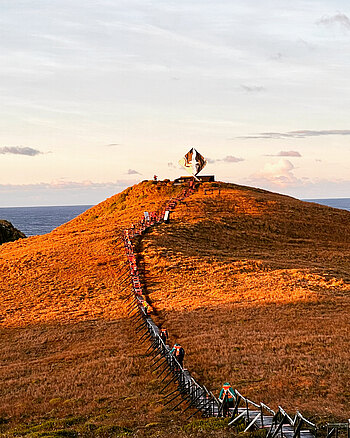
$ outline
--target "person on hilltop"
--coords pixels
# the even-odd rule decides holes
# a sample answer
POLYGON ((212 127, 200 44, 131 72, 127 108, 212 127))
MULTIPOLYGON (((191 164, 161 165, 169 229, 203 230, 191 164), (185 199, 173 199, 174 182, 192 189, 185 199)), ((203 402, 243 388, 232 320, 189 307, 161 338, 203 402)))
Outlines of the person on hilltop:
POLYGON ((183 348, 180 344, 175 343, 175 344, 170 352, 177 360, 177 361, 181 367, 183 367, 183 363, 185 352, 183 348))
POLYGON ((167 329, 163 328, 160 331, 160 337, 162 340, 164 344, 166 344, 168 339, 168 333, 167 329))
POLYGON ((219 397, 219 401, 224 402, 225 400, 225 404, 223 407, 223 415, 226 416, 229 414, 229 409, 234 407, 234 402, 235 396, 234 391, 230 384, 231 383, 225 382, 220 392, 219 397))

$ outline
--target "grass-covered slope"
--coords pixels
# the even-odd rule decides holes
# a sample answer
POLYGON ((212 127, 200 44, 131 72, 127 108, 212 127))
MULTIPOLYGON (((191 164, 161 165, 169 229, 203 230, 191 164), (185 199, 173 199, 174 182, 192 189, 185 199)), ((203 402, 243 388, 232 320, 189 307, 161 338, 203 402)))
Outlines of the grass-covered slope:
POLYGON ((92 436, 114 436, 118 431, 118 426, 134 429, 156 421, 162 408, 158 388, 144 355, 146 348, 138 343, 138 337, 126 313, 125 296, 130 290, 124 290, 126 283, 121 285, 121 272, 125 272, 126 264, 119 237, 121 230, 142 215, 144 210, 153 211, 181 188, 145 182, 114 196, 75 219, 46 235, 27 238, 16 242, 3 244, 0 248, 0 358, 0 429, 10 435, 24 436, 49 430, 72 429, 87 437, 90 427, 92 436), (68 416, 69 420, 55 421, 68 416), (45 423, 41 429, 36 424, 45 423))
POLYGON ((152 211, 165 203, 179 188, 160 183, 155 186, 152 181, 140 184, 110 198, 85 212, 77 218, 46 235, 32 237, 13 243, 3 244, 0 249, 0 273, 2 281, 0 287, 0 319, 3 326, 28 326, 28 324, 57 321, 78 321, 94 318, 114 319, 124 315, 123 308, 118 300, 120 277, 120 270, 125 264, 124 252, 118 246, 121 242, 119 237, 122 230, 143 215, 144 210, 152 211))
MULTIPOLYGON (((173 213, 171 224, 161 225, 148 234, 140 244, 141 260, 155 320, 169 329, 172 342, 179 341, 186 349, 185 365, 207 386, 216 391, 226 379, 245 394, 258 401, 311 413, 346 418, 349 414, 349 356, 347 345, 349 330, 349 267, 350 213, 299 201, 260 190, 220 183, 221 193, 204 194, 204 187, 219 187, 214 184, 204 186, 173 213)), ((139 219, 143 212, 156 210, 181 189, 169 183, 144 182, 112 197, 47 235, 34 237, 2 245, 0 249, 0 349, 2 363, 0 369, 0 427, 7 436, 54 436, 52 430, 62 430, 70 436, 113 436, 129 430, 141 436, 153 436, 157 431, 165 436, 190 436, 192 428, 180 429, 180 423, 169 421, 179 417, 179 412, 169 413, 160 400, 158 381, 150 371, 148 359, 144 356, 147 346, 142 346, 127 315, 124 300, 126 293, 120 275, 125 266, 124 254, 116 242, 122 229, 139 219)))
POLYGON ((227 380, 249 398, 267 403, 274 407, 279 404, 292 411, 299 409, 312 415, 333 415, 344 419, 350 416, 350 354, 348 348, 350 324, 350 213, 251 188, 222 184, 220 193, 204 194, 205 186, 177 210, 170 225, 153 231, 143 242, 143 256, 148 293, 158 321, 165 323, 172 334, 172 339, 180 341, 186 350, 186 366, 214 390, 227 380))

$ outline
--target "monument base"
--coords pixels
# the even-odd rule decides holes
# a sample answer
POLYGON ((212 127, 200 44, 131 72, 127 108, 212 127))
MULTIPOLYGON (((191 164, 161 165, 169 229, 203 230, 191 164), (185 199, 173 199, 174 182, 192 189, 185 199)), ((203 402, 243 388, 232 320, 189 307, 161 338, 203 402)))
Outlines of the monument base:
MULTIPOLYGON (((175 185, 176 183, 179 184, 188 182, 193 181, 198 182, 193 176, 182 176, 180 177, 175 179, 174 181, 175 185)), ((203 176, 197 175, 199 182, 215 182, 215 176, 213 175, 205 175, 203 176)))

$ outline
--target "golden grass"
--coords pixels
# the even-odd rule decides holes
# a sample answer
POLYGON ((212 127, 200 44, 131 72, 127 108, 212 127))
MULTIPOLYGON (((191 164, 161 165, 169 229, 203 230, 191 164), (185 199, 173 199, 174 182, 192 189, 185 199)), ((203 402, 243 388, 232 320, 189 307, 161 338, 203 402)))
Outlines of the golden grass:
MULTIPOLYGON (((346 418, 349 414, 349 355, 347 345, 349 337, 349 267, 350 213, 310 204, 260 190, 222 184, 220 194, 205 195, 202 189, 176 208, 170 224, 154 228, 139 244, 141 264, 155 320, 169 329, 172 342, 179 341, 186 349, 185 365, 207 386, 217 392, 226 378, 247 396, 276 406, 278 402, 293 412, 297 407, 307 413, 346 418)), ((147 346, 140 346, 132 324, 127 317, 120 274, 127 266, 122 250, 116 243, 122 229, 139 219, 143 212, 156 210, 182 189, 166 183, 145 182, 112 197, 49 234, 2 245, 0 249, 0 316, 1 380, 0 419, 9 419, 9 423, 0 425, 5 436, 11 436, 24 425, 74 416, 79 418, 73 432, 94 436, 113 436, 112 426, 127 427, 140 436, 186 436, 194 433, 183 431, 177 419, 168 430, 170 416, 160 399, 159 383, 149 369, 149 361, 144 355, 147 346)), ((218 431, 212 436, 223 436, 229 432, 218 431)), ((23 437, 34 433, 20 429, 23 437)))
POLYGON ((126 265, 124 254, 119 245, 121 241, 119 236, 123 228, 128 226, 143 214, 144 210, 152 211, 165 203, 168 197, 180 189, 160 183, 154 185, 147 182, 112 197, 47 235, 31 237, 17 242, 4 244, 0 248, 1 283, 0 288, 0 319, 3 326, 15 326, 54 321, 67 321, 97 318, 112 319, 124 316, 122 302, 118 297, 120 293, 120 272, 126 265))
POLYGON ((159 400, 158 385, 150 372, 149 363, 144 356, 146 348, 139 344, 133 325, 127 317, 125 301, 127 283, 121 284, 121 272, 126 272, 126 261, 119 237, 120 231, 141 216, 144 210, 152 211, 180 189, 161 183, 156 184, 144 183, 109 199, 47 235, 33 237, 12 243, 5 244, 0 247, 0 322, 1 376, 0 427, 13 430, 17 424, 73 415, 85 416, 83 423, 107 413, 107 417, 96 422, 132 427, 144 425, 157 420, 163 408, 159 400), (6 419, 10 419, 9 425, 1 425, 6 419))
POLYGON ((299 201, 294 199, 252 189, 226 186, 218 193, 204 196, 203 192, 197 193, 176 211, 177 220, 154 231, 143 241, 143 258, 147 290, 157 320, 168 328, 174 341, 180 341, 186 350, 185 364, 215 392, 226 379, 247 396, 258 402, 263 401, 274 407, 280 404, 292 412, 299 408, 310 415, 333 416, 344 419, 350 415, 350 395, 349 374, 350 356, 347 346, 349 339, 350 275, 350 213, 299 201))

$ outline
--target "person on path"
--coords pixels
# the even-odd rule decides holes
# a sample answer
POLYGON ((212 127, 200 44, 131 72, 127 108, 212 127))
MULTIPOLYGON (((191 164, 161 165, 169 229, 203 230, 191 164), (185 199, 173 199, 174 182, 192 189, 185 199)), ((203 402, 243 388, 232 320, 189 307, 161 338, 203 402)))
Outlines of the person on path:
POLYGON ((183 363, 185 352, 182 346, 176 343, 170 352, 177 360, 177 361, 181 367, 183 367, 183 363))
POLYGON ((168 333, 167 329, 163 328, 160 331, 160 337, 165 345, 166 345, 168 338, 168 333))
POLYGON ((219 399, 221 402, 225 402, 225 404, 223 407, 223 415, 228 417, 229 413, 229 409, 234 407, 234 403, 235 397, 234 391, 230 384, 231 383, 225 382, 221 390, 219 395, 219 399))

